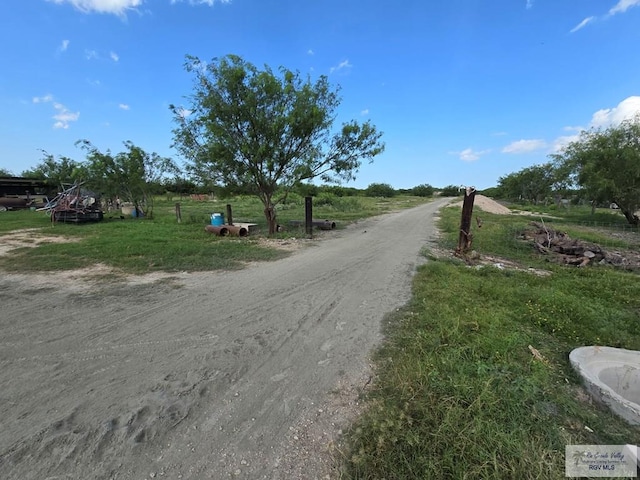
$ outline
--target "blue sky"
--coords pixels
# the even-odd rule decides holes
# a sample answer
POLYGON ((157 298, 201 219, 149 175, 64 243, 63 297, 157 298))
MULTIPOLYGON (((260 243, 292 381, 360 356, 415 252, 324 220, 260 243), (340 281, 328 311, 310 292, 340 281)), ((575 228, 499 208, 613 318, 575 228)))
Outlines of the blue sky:
POLYGON ((640 0, 376 0, 50 0, 3 0, 0 4, 0 42, 2 46, 0 76, 0 167, 17 174, 36 166, 43 158, 41 150, 83 161, 82 151, 73 145, 79 139, 88 139, 101 150, 122 151, 124 141, 181 161, 171 146, 174 125, 168 104, 183 104, 192 90, 192 77, 183 68, 187 53, 205 60, 234 53, 259 66, 284 67, 312 76, 327 75, 331 83, 342 87, 338 121, 371 120, 384 134, 386 150, 372 165, 364 164, 353 186, 363 188, 374 182, 388 183, 399 189, 426 183, 436 186, 471 185, 481 189, 496 185, 499 177, 548 160, 548 156, 587 127, 606 127, 640 111, 640 0))

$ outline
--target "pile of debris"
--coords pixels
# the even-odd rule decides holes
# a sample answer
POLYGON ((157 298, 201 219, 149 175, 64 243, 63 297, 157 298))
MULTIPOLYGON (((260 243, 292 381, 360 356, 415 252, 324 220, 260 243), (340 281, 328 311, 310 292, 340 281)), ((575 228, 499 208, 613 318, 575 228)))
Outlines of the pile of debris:
POLYGON ((52 222, 74 223, 95 222, 103 220, 104 216, 99 203, 95 194, 81 188, 82 183, 77 182, 72 185, 67 187, 63 187, 63 191, 50 201, 43 207, 37 210, 43 211, 47 211, 51 217, 52 222))
POLYGON ((532 229, 527 230, 521 234, 521 238, 531 242, 537 251, 546 255, 551 255, 554 260, 563 264, 574 265, 582 267, 591 264, 607 264, 626 267, 637 266, 636 262, 628 259, 618 252, 607 252, 598 245, 571 238, 565 233, 548 227, 543 223, 531 222, 532 229))

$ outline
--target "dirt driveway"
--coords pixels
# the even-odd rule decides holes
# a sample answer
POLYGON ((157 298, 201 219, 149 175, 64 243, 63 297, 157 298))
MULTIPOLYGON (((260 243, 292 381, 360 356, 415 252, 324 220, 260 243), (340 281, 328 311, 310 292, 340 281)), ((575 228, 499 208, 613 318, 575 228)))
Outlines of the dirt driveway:
POLYGON ((380 341, 382 316, 408 301, 411 275, 419 261, 419 250, 434 238, 434 216, 446 199, 361 222, 281 261, 253 265, 241 271, 174 275, 154 282, 87 282, 57 289, 22 275, 0 275, 0 479, 112 479, 333 478, 331 455, 341 430, 357 410, 357 397, 369 380, 369 353, 380 341))

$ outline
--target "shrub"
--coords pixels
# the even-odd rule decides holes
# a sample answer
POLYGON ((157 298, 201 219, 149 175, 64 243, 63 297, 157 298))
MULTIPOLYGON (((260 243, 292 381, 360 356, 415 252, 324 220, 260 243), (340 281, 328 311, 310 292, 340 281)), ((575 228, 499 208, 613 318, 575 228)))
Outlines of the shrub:
POLYGON ((412 188, 410 191, 410 194, 415 196, 424 197, 428 197, 433 196, 434 192, 434 187, 428 184, 423 184, 412 188))
POLYGON ((461 195, 460 187, 456 185, 448 185, 441 190, 441 196, 448 197, 453 196, 457 196, 461 195))
POLYGON ((365 191, 365 195, 371 197, 382 197, 389 198, 395 196, 396 192, 392 186, 388 184, 382 183, 371 183, 365 191))
POLYGON ((295 188, 295 192, 302 197, 306 197, 309 196, 313 197, 319 195, 319 190, 318 186, 312 184, 306 183, 299 183, 295 188))
POLYGON ((330 194, 323 193, 313 198, 313 206, 333 206, 336 201, 337 201, 338 197, 335 196, 330 194))

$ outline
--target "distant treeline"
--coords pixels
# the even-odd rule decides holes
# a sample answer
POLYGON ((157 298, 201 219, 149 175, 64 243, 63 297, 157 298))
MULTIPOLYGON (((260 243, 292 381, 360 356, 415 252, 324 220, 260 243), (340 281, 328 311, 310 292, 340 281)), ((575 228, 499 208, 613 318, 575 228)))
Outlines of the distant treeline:
MULTIPOLYGON (((461 186, 451 185, 440 188, 427 184, 423 184, 407 189, 396 189, 388 183, 373 183, 364 189, 335 185, 318 185, 306 183, 300 183, 293 188, 292 192, 302 196, 309 196, 313 197, 325 194, 335 195, 339 197, 363 196, 388 198, 400 195, 409 195, 423 197, 429 197, 435 194, 443 196, 457 196, 461 194, 461 186)), ((158 194, 169 193, 181 195, 206 194, 214 194, 220 196, 229 196, 235 194, 242 194, 246 192, 215 185, 207 186, 198 184, 187 179, 168 179, 154 188, 154 193, 158 194)))

